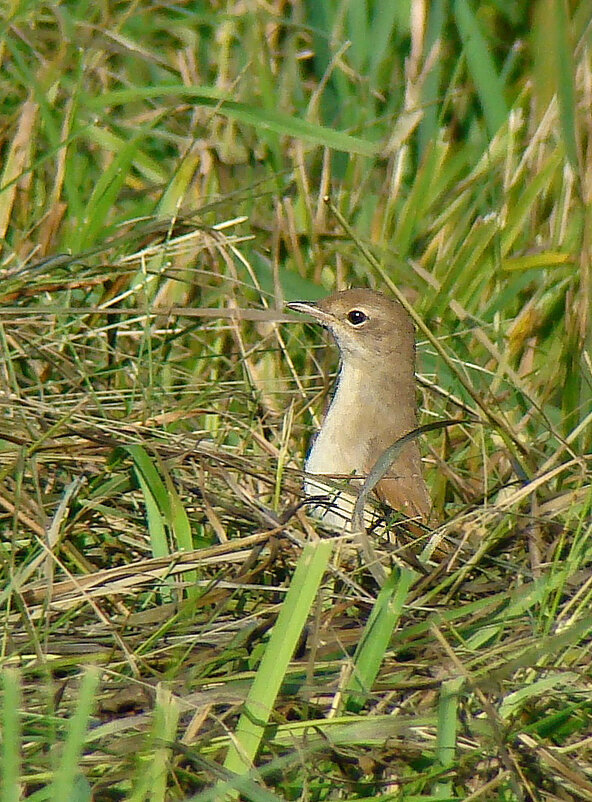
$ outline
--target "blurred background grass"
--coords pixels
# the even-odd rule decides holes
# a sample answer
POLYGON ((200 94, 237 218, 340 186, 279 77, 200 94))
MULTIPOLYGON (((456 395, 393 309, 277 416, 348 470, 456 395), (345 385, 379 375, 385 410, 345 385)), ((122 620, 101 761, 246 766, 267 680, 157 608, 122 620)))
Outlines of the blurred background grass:
POLYGON ((260 732, 259 769, 239 786, 248 798, 484 798, 592 799, 589 692, 591 372, 590 313, 592 83, 589 3, 543 0, 528 4, 451 2, 93 3, 7 3, 0 28, 1 465, 3 641, 4 797, 119 799, 219 798, 225 754, 243 702, 312 522, 286 518, 299 496, 299 468, 338 357, 315 329, 281 325, 283 300, 314 298, 345 286, 400 287, 450 358, 444 360, 420 332, 418 350, 423 422, 472 414, 484 422, 425 437, 426 473, 448 541, 460 553, 409 590, 400 630, 378 650, 381 670, 361 713, 345 700, 353 651, 367 620, 386 604, 363 566, 336 551, 307 636, 270 708, 273 726, 260 732), (90 663, 101 665, 100 679, 80 677, 90 663), (307 726, 324 737, 309 743, 307 726))

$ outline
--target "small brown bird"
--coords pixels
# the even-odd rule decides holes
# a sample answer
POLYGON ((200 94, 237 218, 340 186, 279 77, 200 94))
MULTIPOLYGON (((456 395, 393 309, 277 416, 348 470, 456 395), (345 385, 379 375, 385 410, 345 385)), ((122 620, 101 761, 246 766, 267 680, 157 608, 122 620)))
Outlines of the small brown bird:
MULTIPOLYGON (((398 302, 380 293, 365 289, 352 289, 333 294, 317 302, 295 302, 286 304, 290 309, 309 314, 332 334, 340 350, 341 367, 334 394, 320 430, 314 439, 305 464, 306 473, 324 475, 333 479, 368 475, 381 455, 402 436, 417 427, 417 408, 415 378, 415 333, 411 318, 398 302)), ((380 500, 418 522, 426 523, 430 514, 431 502, 423 476, 418 446, 415 440, 405 444, 386 476, 377 485, 376 492, 380 500)), ((343 526, 351 515, 352 495, 341 494, 330 508, 319 515, 328 523, 343 526)), ((333 487, 307 478, 304 491, 310 496, 335 491, 333 487)))

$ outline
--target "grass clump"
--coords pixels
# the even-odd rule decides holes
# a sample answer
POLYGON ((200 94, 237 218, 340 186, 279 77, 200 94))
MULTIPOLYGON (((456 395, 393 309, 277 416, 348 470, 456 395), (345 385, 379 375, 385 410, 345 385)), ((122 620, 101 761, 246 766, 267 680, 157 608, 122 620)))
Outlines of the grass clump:
POLYGON ((540 1, 524 9, 485 3, 343 4, 194 5, 96 4, 12 4, 1 32, 0 225, 1 251, 0 489, 2 649, 2 799, 360 799, 586 799, 592 797, 589 687, 591 438, 589 144, 590 119, 589 4, 540 1), (299 507, 303 451, 319 415, 337 357, 313 329, 286 322, 283 300, 313 298, 349 284, 402 293, 419 315, 419 381, 424 425, 452 417, 461 422, 423 438, 427 477, 442 525, 435 538, 372 541, 388 577, 381 589, 348 539, 332 538, 299 507))

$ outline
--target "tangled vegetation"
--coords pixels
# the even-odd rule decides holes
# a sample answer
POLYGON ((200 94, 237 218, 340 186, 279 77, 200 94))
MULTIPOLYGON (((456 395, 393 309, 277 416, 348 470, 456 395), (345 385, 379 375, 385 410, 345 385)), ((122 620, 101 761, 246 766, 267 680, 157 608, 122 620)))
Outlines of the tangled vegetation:
POLYGON ((590 631, 592 627, 591 457, 592 453, 591 250, 592 15, 588 2, 474 3, 467 0, 389 3, 97 3, 11 3, 1 33, 0 363, 1 791, 3 800, 345 799, 592 800, 590 631), (390 535, 368 533, 387 578, 381 588, 353 536, 338 536, 307 516, 301 492, 303 458, 337 367, 337 354, 320 332, 284 312, 284 301, 315 298, 350 285, 403 293, 418 313, 418 378, 423 424, 454 418, 457 424, 422 436, 425 473, 442 526, 420 539, 389 521, 390 535))

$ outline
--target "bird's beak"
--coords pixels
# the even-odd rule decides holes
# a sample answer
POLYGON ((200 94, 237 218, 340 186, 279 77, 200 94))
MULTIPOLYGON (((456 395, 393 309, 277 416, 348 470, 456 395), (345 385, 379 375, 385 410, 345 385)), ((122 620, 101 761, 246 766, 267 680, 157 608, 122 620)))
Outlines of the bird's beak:
POLYGON ((318 307, 317 304, 311 301, 298 301, 294 302, 286 303, 286 307, 294 311, 310 315, 311 316, 322 325, 328 325, 334 322, 334 317, 318 307))

